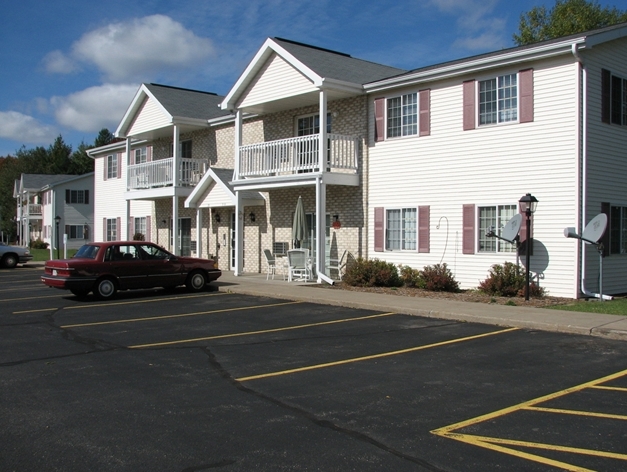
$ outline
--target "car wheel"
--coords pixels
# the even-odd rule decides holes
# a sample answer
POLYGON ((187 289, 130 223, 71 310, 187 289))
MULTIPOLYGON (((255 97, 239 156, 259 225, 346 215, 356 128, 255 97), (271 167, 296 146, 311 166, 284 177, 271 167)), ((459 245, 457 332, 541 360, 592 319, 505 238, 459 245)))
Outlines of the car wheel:
POLYGON ((18 258, 16 255, 12 254, 7 254, 2 258, 2 263, 3 267, 8 268, 14 268, 17 266, 18 262, 18 258))
POLYGON ((94 293, 99 299, 103 300, 112 298, 116 294, 117 288, 115 282, 112 278, 106 277, 97 281, 95 286, 94 293))
POLYGON ((82 298, 86 296, 89 292, 89 290, 78 290, 74 289, 69 291, 74 295, 79 298, 82 298))
POLYGON ((206 277, 204 273, 200 271, 194 271, 189 274, 186 283, 186 287, 191 291, 197 292, 203 290, 206 284, 206 277))

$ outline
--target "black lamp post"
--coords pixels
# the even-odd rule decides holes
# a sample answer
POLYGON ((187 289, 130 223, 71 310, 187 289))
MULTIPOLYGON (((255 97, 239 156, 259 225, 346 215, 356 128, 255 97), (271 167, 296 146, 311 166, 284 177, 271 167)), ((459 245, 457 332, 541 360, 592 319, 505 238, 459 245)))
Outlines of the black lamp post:
POLYGON ((59 252, 60 247, 59 238, 59 226, 61 219, 61 217, 57 215, 54 219, 55 220, 56 228, 56 235, 57 255, 57 259, 60 259, 59 252))
POLYGON ((526 261, 526 281, 525 300, 529 301, 530 283, 530 267, 531 237, 531 215, 536 211, 538 200, 529 193, 528 193, 519 199, 520 211, 526 215, 526 239, 525 241, 526 245, 525 249, 526 261))

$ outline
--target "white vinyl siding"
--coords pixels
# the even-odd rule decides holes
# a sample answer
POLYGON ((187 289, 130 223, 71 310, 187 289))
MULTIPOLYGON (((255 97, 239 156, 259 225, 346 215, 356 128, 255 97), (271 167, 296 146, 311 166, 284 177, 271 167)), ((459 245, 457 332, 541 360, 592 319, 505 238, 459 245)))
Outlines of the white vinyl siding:
POLYGON ((171 118, 166 113, 159 103, 151 98, 146 98, 137 114, 135 119, 126 134, 129 135, 134 135, 168 126, 171 126, 171 118))
POLYGON ((274 53, 261 70, 246 92, 240 107, 246 107, 312 92, 317 92, 318 90, 309 79, 274 53))
MULTIPOLYGON (((446 262, 463 288, 474 288, 486 278, 491 264, 517 263, 516 252, 477 252, 471 255, 462 254, 463 208, 464 204, 475 204, 477 208, 486 203, 517 203, 519 198, 529 192, 539 199, 538 209, 534 217, 533 236, 539 243, 534 245, 534 263, 538 263, 543 271, 541 284, 554 296, 576 296, 578 289, 575 266, 576 248, 563 237, 563 229, 577 221, 578 144, 577 135, 577 86, 578 68, 572 57, 565 56, 525 65, 533 68, 534 121, 521 126, 481 126, 471 133, 463 131, 463 82, 471 78, 482 79, 476 75, 430 83, 431 95, 431 133, 429 139, 392 139, 374 143, 374 96, 370 102, 369 118, 371 144, 368 148, 368 228, 374 228, 374 207, 397 208, 405 202, 419 202, 430 207, 430 252, 375 252, 372 235, 368 239, 368 256, 421 269, 426 266, 446 262)), ((494 76, 511 73, 509 68, 494 72, 494 76)), ((411 92, 399 89, 399 95, 411 92)))

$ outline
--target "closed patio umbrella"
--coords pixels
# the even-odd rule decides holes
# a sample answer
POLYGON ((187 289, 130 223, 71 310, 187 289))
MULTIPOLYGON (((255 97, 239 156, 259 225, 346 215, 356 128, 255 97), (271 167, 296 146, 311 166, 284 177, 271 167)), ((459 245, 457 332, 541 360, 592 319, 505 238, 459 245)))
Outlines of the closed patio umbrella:
POLYGON ((294 243, 294 247, 301 247, 302 243, 307 240, 308 234, 308 230, 306 217, 302 200, 301 196, 299 196, 295 210, 292 231, 292 236, 294 243))

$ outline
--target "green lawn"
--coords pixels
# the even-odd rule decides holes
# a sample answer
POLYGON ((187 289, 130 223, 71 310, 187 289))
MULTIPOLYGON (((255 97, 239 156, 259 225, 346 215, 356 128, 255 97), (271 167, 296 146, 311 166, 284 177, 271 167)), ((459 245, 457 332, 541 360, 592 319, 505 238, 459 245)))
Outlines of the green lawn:
POLYGON ((601 301, 597 300, 585 301, 577 301, 567 305, 559 305, 547 307, 553 309, 571 311, 605 314, 614 314, 627 316, 627 299, 623 298, 620 298, 609 301, 601 301))
MULTIPOLYGON (((30 251, 33 256, 33 261, 46 261, 50 259, 50 249, 30 249, 30 251)), ((68 258, 72 256, 76 253, 76 249, 72 249, 67 251, 67 256, 68 258)), ((63 258, 63 251, 58 252, 60 257, 63 258)), ((53 251, 53 257, 56 258, 56 251, 53 251)))

